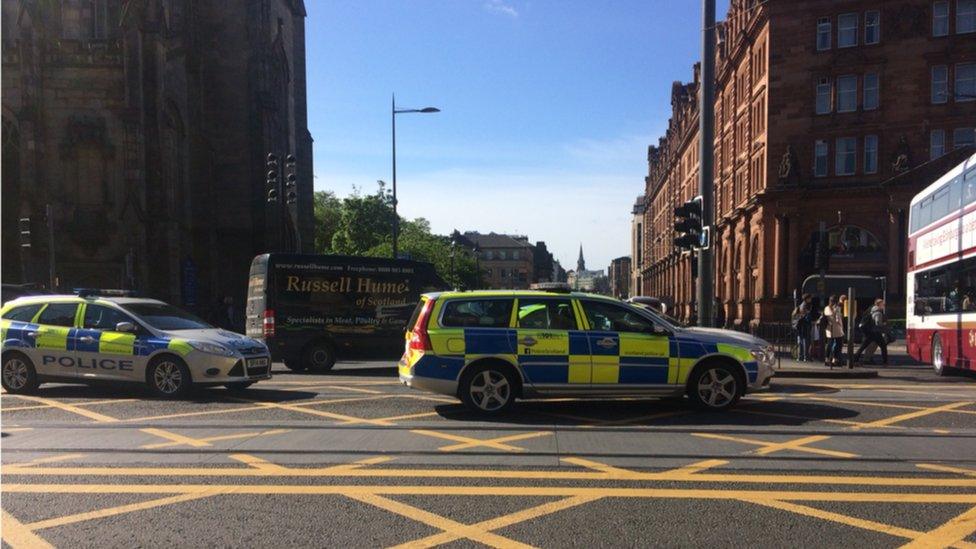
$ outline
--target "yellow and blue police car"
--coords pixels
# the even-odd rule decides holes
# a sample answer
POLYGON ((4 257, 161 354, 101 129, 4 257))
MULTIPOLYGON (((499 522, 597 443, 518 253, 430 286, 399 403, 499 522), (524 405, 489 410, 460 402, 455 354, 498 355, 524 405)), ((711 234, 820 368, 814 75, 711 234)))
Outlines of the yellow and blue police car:
POLYGON ((244 389, 257 381, 271 378, 271 360, 267 347, 259 341, 214 327, 189 313, 160 301, 143 298, 105 295, 113 292, 82 291, 77 295, 50 295, 23 297, 7 302, 0 311, 0 339, 2 343, 2 359, 0 363, 0 380, 4 389, 11 393, 31 393, 44 381, 83 382, 102 380, 146 383, 156 395, 166 397, 183 396, 194 385, 222 385, 235 390, 244 389))
POLYGON ((517 398, 578 396, 595 397, 634 396, 670 397, 685 395, 700 408, 722 410, 735 404, 743 394, 770 386, 775 355, 769 343, 750 335, 728 330, 680 327, 647 309, 602 296, 564 291, 525 291, 430 292, 423 295, 409 322, 404 353, 399 363, 399 380, 409 387, 459 398, 466 406, 480 413, 495 414, 509 409, 517 398))

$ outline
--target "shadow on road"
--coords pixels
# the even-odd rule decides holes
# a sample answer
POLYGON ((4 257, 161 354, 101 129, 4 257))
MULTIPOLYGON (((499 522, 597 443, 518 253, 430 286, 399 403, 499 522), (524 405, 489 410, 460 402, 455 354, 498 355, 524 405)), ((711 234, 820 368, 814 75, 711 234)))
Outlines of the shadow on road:
POLYGON ((33 396, 55 399, 65 398, 72 399, 90 399, 107 400, 136 398, 142 400, 150 400, 196 404, 231 403, 241 403, 241 399, 252 400, 260 402, 283 402, 304 400, 316 397, 318 393, 311 391, 266 389, 256 385, 241 391, 234 391, 219 387, 196 387, 185 397, 177 399, 167 399, 154 396, 144 385, 129 383, 113 383, 102 382, 89 385, 69 385, 41 386, 33 396))

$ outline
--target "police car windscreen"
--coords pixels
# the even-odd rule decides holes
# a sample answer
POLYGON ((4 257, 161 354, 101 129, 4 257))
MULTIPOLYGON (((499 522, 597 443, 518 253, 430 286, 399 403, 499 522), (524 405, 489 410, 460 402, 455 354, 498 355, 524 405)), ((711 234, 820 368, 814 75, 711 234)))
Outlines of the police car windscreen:
POLYGON ((187 312, 167 304, 159 303, 128 303, 120 306, 135 315, 155 329, 167 331, 172 330, 184 330, 207 329, 214 328, 210 324, 187 312))

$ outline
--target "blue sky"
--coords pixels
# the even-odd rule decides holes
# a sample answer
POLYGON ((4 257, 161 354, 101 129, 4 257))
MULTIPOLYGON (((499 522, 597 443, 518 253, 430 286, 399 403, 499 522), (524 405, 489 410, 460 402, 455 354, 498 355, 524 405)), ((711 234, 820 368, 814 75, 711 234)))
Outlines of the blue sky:
MULTIPOLYGON (((440 107, 442 113, 397 115, 398 196, 402 216, 428 218, 435 232, 446 234, 455 229, 527 234, 533 241, 544 240, 565 267, 574 269, 580 243, 584 246, 588 268, 606 268, 612 258, 629 254, 630 208, 643 189, 647 144, 655 143, 668 124, 672 80, 689 80, 700 49, 700 2, 689 0, 306 0, 309 127, 314 139, 315 188, 346 196, 356 186, 371 193, 378 179, 391 182, 390 101, 395 92, 398 108, 440 107)), ((728 0, 719 0, 718 13, 725 14, 728 0)))

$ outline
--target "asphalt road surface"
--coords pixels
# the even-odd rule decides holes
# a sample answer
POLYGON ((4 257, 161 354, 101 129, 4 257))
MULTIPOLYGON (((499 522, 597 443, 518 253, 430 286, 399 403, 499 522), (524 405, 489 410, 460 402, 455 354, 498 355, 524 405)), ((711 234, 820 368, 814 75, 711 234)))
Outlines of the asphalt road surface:
POLYGON ((746 397, 735 410, 720 414, 694 411, 681 401, 566 399, 522 402, 510 416, 488 421, 471 415, 451 399, 402 388, 390 363, 341 363, 330 375, 299 375, 277 368, 274 379, 239 393, 210 388, 185 401, 156 400, 138 388, 44 385, 37 396, 2 395, 2 532, 4 547, 261 546, 371 547, 384 546, 712 546, 815 547, 976 546, 976 378, 938 378, 924 369, 897 369, 870 380, 776 379, 770 392, 746 397))

